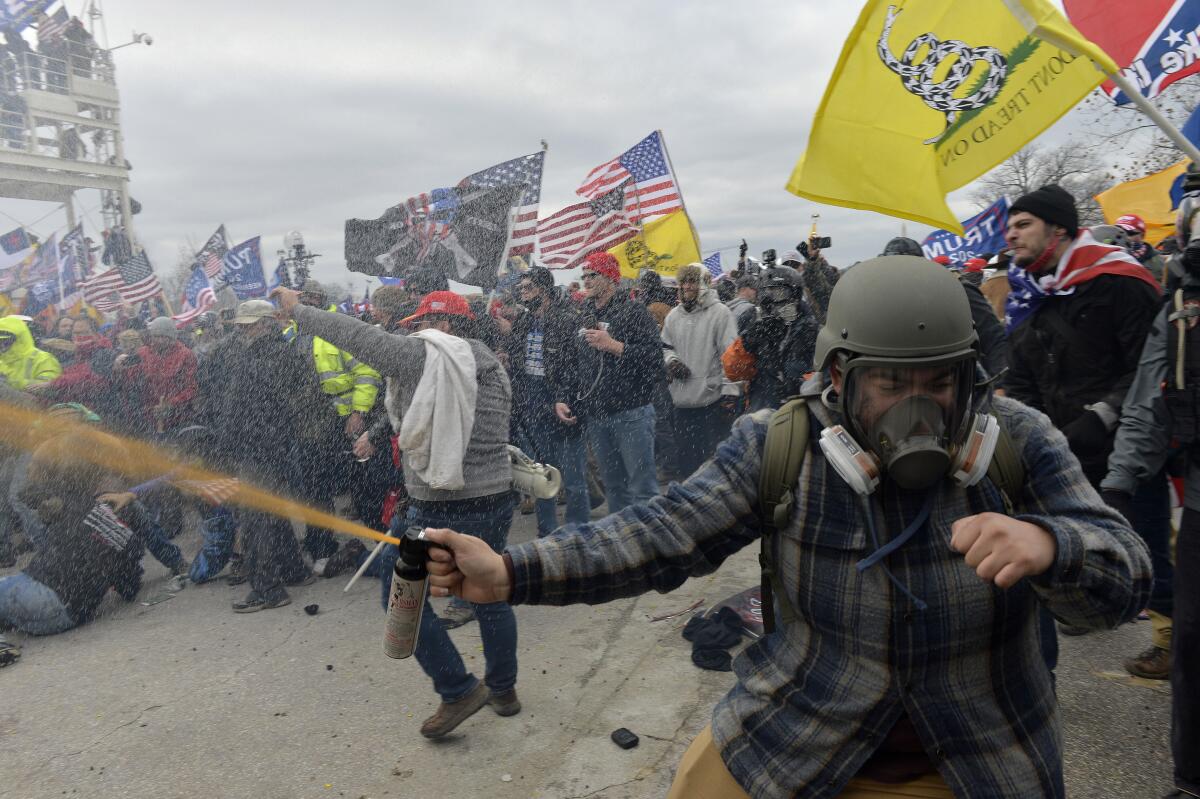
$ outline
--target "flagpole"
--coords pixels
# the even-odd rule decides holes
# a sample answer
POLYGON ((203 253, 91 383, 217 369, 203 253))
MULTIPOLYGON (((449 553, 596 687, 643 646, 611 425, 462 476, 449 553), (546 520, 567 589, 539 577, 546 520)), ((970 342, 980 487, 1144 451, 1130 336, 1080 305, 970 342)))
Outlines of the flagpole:
MULTIPOLYGON (((1106 73, 1108 77, 1166 136, 1190 158, 1200 166, 1200 150, 1190 141, 1146 98, 1142 94, 1134 84, 1119 72, 1113 73, 1106 73)), ((1105 71, 1097 65, 1098 70, 1105 71)))
POLYGON ((680 205, 688 220, 698 252, 702 252, 700 238, 695 228, 690 215, 687 210, 681 186, 675 172, 663 132, 659 129, 657 132, 660 138, 662 145, 663 152, 666 158, 668 168, 670 172, 679 196, 680 205))

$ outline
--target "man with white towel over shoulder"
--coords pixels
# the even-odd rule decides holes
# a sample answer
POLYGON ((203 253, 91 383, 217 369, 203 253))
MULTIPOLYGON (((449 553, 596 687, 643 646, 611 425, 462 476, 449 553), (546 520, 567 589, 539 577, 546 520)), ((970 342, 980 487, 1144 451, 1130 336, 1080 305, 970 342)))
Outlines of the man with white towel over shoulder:
MULTIPOLYGON (((280 288, 273 295, 283 313, 292 316, 301 331, 322 338, 376 369, 386 380, 385 408, 398 435, 407 489, 411 499, 407 518, 393 523, 394 533, 408 526, 447 527, 479 537, 498 552, 504 551, 513 513, 510 460, 507 445, 511 399, 509 378, 491 351, 482 342, 462 337, 473 317, 465 298, 449 291, 434 291, 423 297, 416 312, 403 321, 416 332, 408 336, 393 335, 350 316, 300 305, 298 292, 280 288)), ((430 739, 443 737, 488 703, 501 716, 515 715, 521 708, 515 689, 517 670, 517 626, 512 608, 503 602, 475 605, 487 668, 482 681, 468 671, 442 623, 427 604, 422 615, 416 657, 442 700, 437 712, 423 723, 420 733, 430 739)), ((379 555, 384 608, 390 593, 392 571, 399 550, 388 544, 379 555)))

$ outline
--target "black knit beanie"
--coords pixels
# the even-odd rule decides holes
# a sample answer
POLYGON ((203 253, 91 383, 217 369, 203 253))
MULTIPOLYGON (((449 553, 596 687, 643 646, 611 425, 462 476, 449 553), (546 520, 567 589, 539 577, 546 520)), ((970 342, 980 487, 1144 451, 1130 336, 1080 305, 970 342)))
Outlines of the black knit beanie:
POLYGON ((1059 185, 1048 184, 1019 198, 1010 208, 1009 213, 1026 212, 1048 223, 1064 227, 1072 238, 1077 234, 1079 227, 1078 214, 1073 196, 1059 185))

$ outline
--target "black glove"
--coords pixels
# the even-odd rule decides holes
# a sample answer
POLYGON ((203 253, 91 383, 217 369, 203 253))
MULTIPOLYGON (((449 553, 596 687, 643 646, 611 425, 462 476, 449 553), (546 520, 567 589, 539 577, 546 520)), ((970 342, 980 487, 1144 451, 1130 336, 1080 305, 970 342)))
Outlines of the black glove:
POLYGON ((1101 498, 1109 507, 1117 511, 1128 521, 1132 521, 1131 510, 1132 512, 1132 496, 1124 491, 1106 489, 1101 491, 1101 498))
POLYGON ((666 365, 666 370, 670 380, 687 380, 691 375, 691 370, 681 360, 676 359, 669 361, 666 365))
POLYGON ((1195 239, 1189 242, 1182 255, 1183 264, 1187 272, 1193 275, 1200 274, 1200 239, 1195 239))
POLYGON ((742 337, 744 347, 752 354, 758 355, 782 341, 787 331, 787 325, 782 318, 771 316, 763 316, 750 323, 742 337))
POLYGON ((1096 455, 1104 451, 1109 442, 1109 431, 1100 416, 1092 411, 1085 411, 1080 417, 1065 426, 1062 431, 1067 438, 1071 451, 1079 458, 1084 458, 1096 455))

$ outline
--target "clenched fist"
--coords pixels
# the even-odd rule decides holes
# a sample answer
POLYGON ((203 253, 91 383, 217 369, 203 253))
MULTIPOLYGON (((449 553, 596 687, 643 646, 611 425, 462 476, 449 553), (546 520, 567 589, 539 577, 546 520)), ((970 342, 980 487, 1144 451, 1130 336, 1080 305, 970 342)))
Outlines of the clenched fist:
POLYGON ((952 525, 951 548, 964 555, 966 564, 974 569, 979 577, 1003 589, 1010 588, 1022 578, 1042 574, 1053 565, 1057 551, 1057 544, 1053 535, 1041 527, 997 513, 988 512, 960 519, 952 525))

